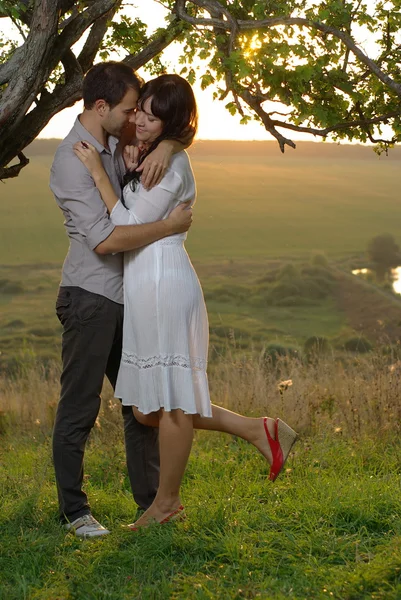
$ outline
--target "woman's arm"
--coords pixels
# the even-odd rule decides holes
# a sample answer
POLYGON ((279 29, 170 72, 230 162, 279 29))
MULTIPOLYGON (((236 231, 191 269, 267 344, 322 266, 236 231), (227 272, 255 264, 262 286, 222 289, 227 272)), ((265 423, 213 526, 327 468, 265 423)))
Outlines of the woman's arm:
POLYGON ((101 196, 110 214, 117 203, 119 199, 115 193, 114 189, 107 174, 104 170, 97 172, 92 174, 95 184, 98 189, 101 196))
POLYGON ((98 152, 93 145, 88 142, 79 142, 74 145, 74 151, 75 153, 85 165, 91 174, 97 188, 107 208, 110 214, 117 203, 119 199, 116 194, 101 161, 100 156, 98 152))

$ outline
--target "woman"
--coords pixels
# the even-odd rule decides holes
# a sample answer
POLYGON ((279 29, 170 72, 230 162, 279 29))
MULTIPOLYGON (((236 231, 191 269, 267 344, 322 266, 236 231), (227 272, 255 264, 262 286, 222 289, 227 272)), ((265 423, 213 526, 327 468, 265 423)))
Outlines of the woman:
MULTIPOLYGON (((160 459, 160 485, 154 502, 130 528, 134 530, 155 521, 162 523, 183 515, 180 493, 180 487, 192 444, 194 428, 222 431, 241 437, 254 445, 271 465, 269 479, 276 480, 298 435, 280 419, 260 418, 247 418, 211 404, 206 371, 208 344, 208 318, 200 284, 184 247, 186 234, 178 234, 164 239, 137 250, 125 253, 124 270, 125 309, 122 359, 116 389, 116 397, 122 398, 123 405, 132 405, 136 419, 145 425, 159 427, 160 459)), ((165 218, 179 203, 195 201, 195 181, 186 151, 174 155, 170 167, 160 184, 148 192, 144 189, 137 174, 131 172, 121 200, 117 198, 93 146, 84 141, 75 145, 76 154, 89 169, 115 224, 145 223, 165 218)), ((142 89, 136 114, 136 135, 143 149, 140 162, 164 139, 184 139, 196 131, 197 119, 196 103, 191 86, 178 75, 162 75, 146 84, 142 89)))

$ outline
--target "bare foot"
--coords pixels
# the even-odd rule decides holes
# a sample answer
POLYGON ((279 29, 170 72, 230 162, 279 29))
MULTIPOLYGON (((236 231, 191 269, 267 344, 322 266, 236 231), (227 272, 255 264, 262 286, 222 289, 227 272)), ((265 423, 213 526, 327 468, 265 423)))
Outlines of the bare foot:
POLYGON ((165 505, 160 507, 155 501, 141 516, 136 522, 127 526, 134 530, 141 527, 146 527, 152 524, 156 523, 160 523, 172 516, 176 511, 180 511, 175 514, 179 515, 181 511, 180 510, 181 504, 179 499, 170 506, 165 505))

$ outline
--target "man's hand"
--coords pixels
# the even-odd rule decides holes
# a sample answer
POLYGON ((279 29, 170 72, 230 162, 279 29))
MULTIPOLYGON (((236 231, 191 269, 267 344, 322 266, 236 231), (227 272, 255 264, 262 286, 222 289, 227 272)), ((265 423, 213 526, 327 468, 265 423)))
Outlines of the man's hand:
POLYGON ((137 171, 142 173, 141 182, 144 188, 148 190, 159 184, 163 177, 170 163, 173 152, 173 143, 169 140, 163 140, 151 154, 149 154, 137 170, 137 171))
POLYGON ((166 220, 171 229, 171 234, 183 233, 187 231, 190 227, 193 219, 191 205, 192 201, 181 204, 172 211, 166 220))

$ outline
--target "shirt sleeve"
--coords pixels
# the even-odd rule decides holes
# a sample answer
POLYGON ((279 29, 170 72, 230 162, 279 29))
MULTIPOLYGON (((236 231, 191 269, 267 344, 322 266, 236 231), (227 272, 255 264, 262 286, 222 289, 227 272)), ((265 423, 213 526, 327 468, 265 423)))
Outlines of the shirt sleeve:
POLYGON ((58 154, 51 170, 50 187, 55 196, 67 219, 70 218, 75 228, 84 238, 89 248, 93 250, 111 234, 115 227, 109 217, 105 206, 90 174, 84 165, 73 153, 71 149, 65 149, 58 154))
MULTIPOLYGON (((183 188, 183 181, 176 171, 168 170, 161 183, 150 190, 145 190, 140 183, 133 192, 128 184, 124 189, 124 197, 128 205, 130 205, 129 198, 131 194, 134 194, 132 205, 127 211, 132 219, 124 224, 141 224, 153 222, 165 219, 177 204, 183 188)), ((121 215, 120 206, 117 213, 121 215)), ((120 202, 121 208, 124 208, 120 202)), ((115 210, 118 209, 116 204, 115 210)))

